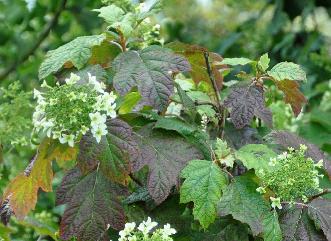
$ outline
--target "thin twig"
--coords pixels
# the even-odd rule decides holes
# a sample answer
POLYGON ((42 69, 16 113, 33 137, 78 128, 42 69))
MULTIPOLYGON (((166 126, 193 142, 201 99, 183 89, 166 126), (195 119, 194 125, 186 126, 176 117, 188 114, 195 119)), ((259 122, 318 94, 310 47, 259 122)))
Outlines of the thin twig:
POLYGON ((217 111, 220 116, 219 119, 219 127, 221 128, 221 132, 220 136, 223 136, 224 134, 224 125, 223 127, 224 122, 224 118, 225 118, 224 114, 224 109, 222 105, 221 104, 220 92, 218 88, 217 84, 213 75, 209 60, 209 54, 210 53, 206 52, 204 54, 207 70, 208 75, 211 82, 216 96, 217 104, 217 111))
POLYGON ((42 42, 46 39, 50 32, 53 27, 57 24, 59 17, 61 13, 65 8, 67 1, 68 0, 62 0, 62 1, 58 9, 55 13, 53 18, 41 33, 35 42, 35 44, 24 54, 20 57, 6 69, 1 73, 0 74, 0 81, 4 80, 10 73, 17 69, 18 66, 26 61, 30 56, 34 54, 34 52, 38 49, 42 42))
POLYGON ((220 99, 219 90, 216 82, 214 77, 212 73, 212 71, 209 60, 209 54, 210 53, 206 52, 204 54, 207 70, 207 72, 209 76, 211 82, 216 96, 217 104, 219 111, 220 114, 222 109, 220 102, 221 104, 220 99))
POLYGON ((283 201, 285 202, 281 202, 281 204, 291 205, 295 205, 305 207, 309 207, 309 205, 303 203, 295 202, 291 202, 283 201))
POLYGON ((329 193, 331 193, 331 189, 324 189, 322 192, 315 195, 309 198, 310 202, 311 201, 314 199, 329 193))

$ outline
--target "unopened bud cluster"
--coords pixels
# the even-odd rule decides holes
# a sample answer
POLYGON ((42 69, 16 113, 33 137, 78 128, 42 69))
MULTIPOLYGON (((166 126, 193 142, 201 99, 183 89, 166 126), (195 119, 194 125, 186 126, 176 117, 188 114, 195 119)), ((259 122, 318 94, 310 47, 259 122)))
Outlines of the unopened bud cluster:
POLYGON ((268 172, 260 171, 259 175, 262 180, 262 186, 257 189, 258 192, 265 193, 267 188, 274 192, 274 193, 277 198, 271 196, 272 206, 275 207, 281 208, 280 202, 283 201, 295 202, 300 200, 307 202, 309 197, 319 193, 323 190, 319 186, 319 179, 324 176, 320 174, 318 169, 324 165, 322 160, 315 164, 311 158, 304 156, 308 146, 300 145, 300 149, 296 150, 293 148, 288 148, 288 151, 279 155, 275 158, 271 158, 269 164, 272 171, 268 172))
POLYGON ((33 122, 36 132, 44 131, 48 137, 59 140, 62 144, 66 143, 73 147, 75 142, 80 140, 81 136, 90 131, 99 143, 102 136, 107 134, 107 130, 106 121, 107 117, 116 118, 115 104, 116 96, 112 93, 105 92, 105 86, 102 82, 98 82, 95 77, 88 73, 88 84, 81 84, 77 83, 82 79, 77 75, 72 73, 69 78, 65 79, 65 84, 51 87, 46 84, 41 85, 45 88, 44 93, 34 89, 34 96, 37 100, 37 106, 33 116, 33 122))

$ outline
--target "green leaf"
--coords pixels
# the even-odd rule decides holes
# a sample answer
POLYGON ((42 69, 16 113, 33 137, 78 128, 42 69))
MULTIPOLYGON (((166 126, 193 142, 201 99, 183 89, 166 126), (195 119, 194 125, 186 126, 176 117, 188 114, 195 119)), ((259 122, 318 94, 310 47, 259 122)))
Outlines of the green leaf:
POLYGON ((237 176, 234 180, 227 188, 224 192, 222 197, 218 205, 218 209, 219 213, 223 216, 231 214, 234 218, 244 223, 247 223, 250 227, 254 236, 256 236, 262 233, 265 240, 274 240, 281 241, 281 236, 280 231, 278 227, 277 221, 274 216, 274 213, 270 211, 270 204, 266 201, 263 198, 255 189, 259 186, 253 182, 251 175, 249 173, 238 177, 237 176), (271 233, 275 233, 275 237, 271 237, 271 233))
POLYGON ((217 204, 221 196, 222 192, 227 184, 227 177, 225 173, 214 163, 210 161, 202 160, 194 160, 189 162, 187 166, 183 169, 181 173, 181 177, 185 179, 180 189, 180 202, 183 203, 194 202, 193 214, 196 220, 199 220, 200 224, 206 229, 211 223, 213 223, 217 215, 217 204))
POLYGON ((287 80, 306 81, 307 80, 305 71, 298 65, 291 62, 281 62, 276 65, 269 71, 267 73, 276 80, 278 81, 287 80))
POLYGON ((265 52, 265 54, 261 56, 258 62, 258 65, 260 69, 264 72, 268 69, 270 61, 270 59, 267 52, 266 54, 265 52))
POLYGON ((264 241, 281 241, 282 239, 282 233, 279 222, 277 212, 274 210, 272 214, 273 215, 268 215, 264 218, 263 222, 264 230, 264 236, 263 234, 264 241))
POLYGON ((11 241, 10 234, 10 233, 14 232, 14 230, 6 226, 1 223, 0 224, 0 238, 1 238, 5 241, 11 241))
POLYGON ((203 158, 201 152, 192 145, 186 142, 184 138, 180 136, 175 132, 152 129, 153 125, 149 124, 142 128, 136 135, 136 139, 140 147, 141 157, 138 162, 134 163, 133 170, 137 171, 146 165, 149 167, 149 173, 147 182, 147 186, 150 194, 157 204, 162 203, 169 195, 173 186, 178 185, 179 181, 179 173, 186 165, 190 160, 203 158))
POLYGON ((219 63, 233 66, 238 65, 244 65, 256 62, 252 60, 247 58, 239 57, 241 58, 225 58, 219 63))
POLYGON ((61 220, 60 229, 60 235, 61 239, 68 240, 76 236, 78 240, 86 241, 91 240, 100 240, 104 241, 109 240, 106 230, 110 227, 119 230, 123 228, 125 223, 125 219, 124 210, 120 202, 121 197, 127 194, 127 192, 123 187, 109 181, 98 169, 89 173, 84 176, 77 167, 69 171, 63 179, 61 185, 57 191, 57 205, 66 204, 66 209, 61 220))
POLYGON ((64 65, 69 66, 73 66, 79 69, 83 68, 85 64, 89 61, 92 56, 91 47, 99 45, 106 39, 106 35, 102 34, 101 35, 83 36, 79 37, 64 45, 54 50, 48 52, 45 59, 42 63, 39 70, 39 78, 43 79, 50 75, 50 74, 55 73, 61 69, 64 65))
POLYGON ((112 24, 116 22, 120 19, 125 15, 125 12, 120 8, 115 5, 109 5, 111 6, 106 6, 99 9, 92 10, 99 13, 98 16, 104 19, 108 24, 112 24))
POLYGON ((225 164, 228 167, 233 167, 235 159, 234 155, 231 153, 231 149, 229 148, 228 147, 227 142, 217 138, 215 145, 215 149, 214 151, 217 158, 220 162, 221 164, 225 164))
POLYGON ((250 144, 244 146, 237 151, 235 153, 236 158, 240 160, 241 160, 245 167, 249 169, 255 169, 256 172, 261 169, 265 170, 266 171, 271 169, 271 167, 269 164, 270 158, 273 158, 277 156, 275 152, 265 145, 261 144, 250 144))
POLYGON ((131 92, 127 94, 126 94, 123 99, 119 104, 119 108, 118 113, 121 115, 127 114, 131 112, 132 110, 140 100, 141 99, 141 95, 137 92, 131 92))
POLYGON ((134 26, 137 20, 135 15, 132 13, 126 13, 120 8, 114 5, 110 5, 110 6, 103 7, 99 9, 95 9, 92 11, 99 12, 98 16, 102 18, 109 24, 111 24, 108 26, 119 30, 126 37, 130 35, 134 28, 134 26))
POLYGON ((138 90, 142 98, 135 109, 141 108, 144 106, 151 106, 158 110, 162 111, 167 107, 170 97, 173 93, 174 89, 173 73, 184 72, 190 70, 190 65, 183 57, 174 54, 171 50, 157 46, 151 46, 139 51, 128 51, 121 54, 114 60, 113 67, 115 74, 113 81, 115 90, 121 95, 124 95, 131 91, 132 87, 138 87, 138 90))
POLYGON ((187 139, 186 140, 192 144, 197 148, 202 151, 203 154, 206 159, 210 159, 211 155, 209 140, 209 139, 208 135, 196 127, 182 121, 176 118, 164 118, 160 117, 155 124, 154 128, 159 128, 167 130, 172 130, 177 132, 187 139))

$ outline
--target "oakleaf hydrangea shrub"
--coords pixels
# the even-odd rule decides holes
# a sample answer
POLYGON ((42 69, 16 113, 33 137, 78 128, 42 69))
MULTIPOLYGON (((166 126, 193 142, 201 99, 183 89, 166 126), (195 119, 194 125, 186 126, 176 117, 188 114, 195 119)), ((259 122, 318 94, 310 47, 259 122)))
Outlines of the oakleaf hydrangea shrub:
POLYGON ((263 240, 267 241, 304 240, 309 232, 313 236, 331 239, 329 228, 331 221, 331 201, 324 195, 330 191, 326 187, 331 186, 329 179, 319 173, 331 175, 331 166, 323 152, 312 144, 292 133, 275 129, 289 128, 300 114, 307 101, 300 89, 300 84, 307 81, 306 73, 301 66, 291 62, 280 62, 270 67, 271 61, 267 53, 256 60, 245 58, 224 58, 201 46, 177 42, 165 44, 160 35, 160 26, 153 21, 153 15, 160 11, 161 1, 152 1, 145 5, 131 1, 105 0, 108 5, 92 11, 105 21, 105 31, 98 35, 82 36, 48 53, 40 67, 39 76, 41 80, 53 78, 54 86, 50 86, 45 82, 33 92, 37 103, 33 117, 34 132, 40 134, 38 151, 24 171, 11 181, 4 192, 0 206, 0 219, 8 221, 11 215, 24 219, 35 207, 39 191, 52 192, 54 172, 52 165, 54 161, 66 172, 56 191, 56 205, 65 205, 58 233, 61 240, 100 241, 118 240, 125 241, 220 240, 263 240), (286 228, 293 223, 300 225, 294 234, 286 228), (147 216, 151 217, 139 224, 133 222, 147 216), (271 141, 261 135, 274 134, 271 141), (284 148, 288 151, 277 155, 279 148, 284 148), (271 111, 271 103, 280 103, 271 111), (62 77, 67 73, 71 73, 63 82, 62 77), (160 226, 151 219, 163 222, 160 226), (66 169, 67 161, 71 169, 66 169))
POLYGON ((277 197, 270 197, 273 209, 276 207, 281 208, 280 201, 286 201, 292 203, 299 201, 307 202, 308 198, 324 191, 320 187, 320 179, 324 176, 318 172, 323 166, 323 160, 321 160, 315 164, 312 158, 304 156, 307 149, 306 145, 301 144, 299 150, 290 147, 287 152, 283 152, 275 158, 271 158, 269 164, 273 170, 265 172, 262 168, 259 172, 260 177, 262 181, 262 186, 257 189, 258 192, 265 193, 267 188, 271 190, 277 197))
POLYGON ((170 236, 176 233, 176 230, 173 228, 171 228, 170 224, 166 224, 161 228, 155 228, 159 225, 158 224, 157 222, 152 221, 150 217, 147 217, 149 218, 138 225, 137 226, 135 222, 125 224, 125 228, 119 232, 119 237, 118 241, 172 241, 174 240, 170 236))
POLYGON ((71 72, 70 78, 67 78, 64 85, 57 85, 53 87, 43 84, 45 91, 41 92, 35 89, 34 96, 37 100, 37 105, 36 110, 33 115, 33 122, 36 132, 43 131, 49 137, 59 140, 62 144, 66 143, 73 148, 75 142, 80 141, 78 140, 90 130, 99 144, 102 136, 107 135, 107 130, 106 121, 107 117, 112 118, 116 118, 115 104, 116 96, 111 92, 109 93, 105 91, 106 86, 101 82, 97 81, 95 76, 88 73, 88 84, 77 84, 81 77, 71 72))

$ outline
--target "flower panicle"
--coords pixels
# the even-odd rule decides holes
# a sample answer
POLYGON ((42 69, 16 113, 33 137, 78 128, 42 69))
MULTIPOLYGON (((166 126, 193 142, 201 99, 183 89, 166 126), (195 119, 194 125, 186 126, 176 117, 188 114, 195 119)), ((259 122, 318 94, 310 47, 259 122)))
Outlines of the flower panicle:
POLYGON ((58 139, 60 143, 73 147, 78 140, 89 131, 99 144, 102 137, 108 133, 106 122, 108 118, 116 118, 116 95, 112 92, 106 92, 106 87, 104 83, 97 81, 97 77, 88 72, 88 82, 86 85, 81 79, 82 77, 72 72, 69 77, 64 80, 65 84, 52 87, 45 82, 42 85, 45 91, 34 90, 34 97, 37 101, 37 105, 33 114, 34 131, 38 132, 43 131, 49 138, 58 139))

